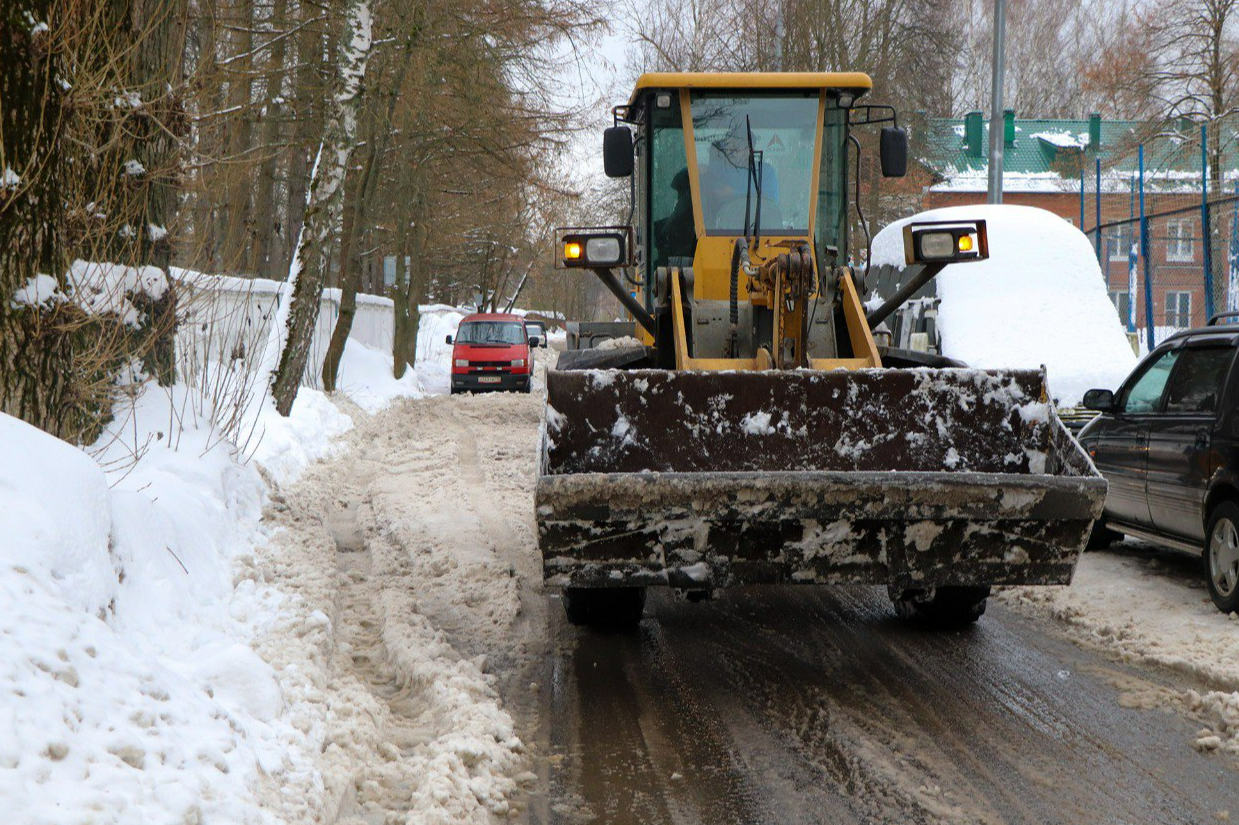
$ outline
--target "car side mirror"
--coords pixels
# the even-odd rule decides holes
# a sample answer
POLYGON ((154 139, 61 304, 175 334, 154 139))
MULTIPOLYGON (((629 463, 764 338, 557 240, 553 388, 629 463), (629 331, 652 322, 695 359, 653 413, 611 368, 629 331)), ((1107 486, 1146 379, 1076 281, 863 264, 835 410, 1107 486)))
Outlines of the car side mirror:
POLYGON ((447 335, 446 338, 446 344, 451 345, 453 344, 453 336, 451 335, 447 335))
POLYGON ((880 134, 879 153, 882 173, 884 177, 904 177, 907 171, 908 151, 908 138, 906 130, 900 127, 883 127, 880 134))
POLYGON ((1102 412, 1109 412, 1114 410, 1114 395, 1113 391, 1104 389, 1091 389, 1086 392, 1083 397, 1083 406, 1087 409, 1102 412))
POLYGON ((541 339, 537 336, 530 336, 528 340, 528 345, 531 347, 538 347, 543 346, 541 339))
POLYGON ((613 178, 631 177, 634 167, 634 160, 632 132, 625 126, 614 126, 604 130, 603 148, 604 171, 607 176, 613 178))

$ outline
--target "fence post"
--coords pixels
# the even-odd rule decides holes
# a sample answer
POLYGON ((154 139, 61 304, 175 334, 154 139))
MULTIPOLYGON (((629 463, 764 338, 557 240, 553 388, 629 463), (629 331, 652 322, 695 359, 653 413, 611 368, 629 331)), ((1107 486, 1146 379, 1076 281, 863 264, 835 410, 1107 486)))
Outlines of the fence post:
MULTIPOLYGON (((1136 295, 1138 284, 1137 270, 1138 256, 1138 240, 1129 238, 1128 249, 1128 290, 1129 302, 1127 324, 1127 332, 1132 333, 1136 332, 1137 310, 1136 295)), ((1134 176, 1130 181, 1132 202, 1129 208, 1129 219, 1134 210, 1134 202, 1136 195, 1136 182, 1134 176)))
MULTIPOLYGON (((1232 233, 1229 246, 1227 306, 1227 311, 1234 311, 1239 310, 1239 205, 1232 203, 1232 224, 1231 229, 1232 233)), ((1239 196, 1239 181, 1235 186, 1236 195, 1239 196)))
POLYGON ((1085 232, 1085 177, 1083 169, 1081 167, 1080 176, 1080 220, 1079 227, 1081 232, 1085 232))
POLYGON ((1201 211, 1204 276, 1206 320, 1215 314, 1212 264, 1211 233, 1210 212, 1208 198, 1207 124, 1201 123, 1201 156, 1202 190, 1201 211))
POLYGON ((1140 249, 1143 260, 1144 278, 1144 291, 1146 318, 1146 335, 1147 349, 1151 352, 1155 346, 1155 324, 1153 294, 1151 275, 1147 220, 1145 212, 1144 147, 1142 143, 1138 148, 1139 197, 1140 232, 1140 249))
POLYGON ((1095 226, 1096 234, 1095 243, 1098 260, 1100 263, 1102 256, 1102 240, 1100 230, 1102 219, 1101 192, 1102 192, 1101 169, 1101 162, 1099 154, 1096 160, 1096 185, 1095 208, 1095 226))

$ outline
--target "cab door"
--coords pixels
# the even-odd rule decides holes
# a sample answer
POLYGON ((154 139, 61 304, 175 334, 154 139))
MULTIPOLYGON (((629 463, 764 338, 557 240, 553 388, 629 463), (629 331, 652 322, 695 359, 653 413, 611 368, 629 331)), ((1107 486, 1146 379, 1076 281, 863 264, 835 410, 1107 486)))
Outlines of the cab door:
POLYGON ((1099 431, 1093 458, 1098 469, 1109 483, 1105 511, 1110 520, 1135 526, 1152 527, 1152 520, 1147 498, 1147 455, 1151 419, 1159 412, 1166 385, 1180 351, 1176 347, 1157 352, 1142 365, 1120 392, 1112 416, 1099 431))
POLYGON ((1200 542, 1204 540, 1203 506, 1209 480, 1216 464, 1211 442, 1220 398, 1235 355, 1235 342, 1207 339, 1185 343, 1168 381, 1162 410, 1150 418, 1148 449, 1147 494, 1153 524, 1157 531, 1200 542))

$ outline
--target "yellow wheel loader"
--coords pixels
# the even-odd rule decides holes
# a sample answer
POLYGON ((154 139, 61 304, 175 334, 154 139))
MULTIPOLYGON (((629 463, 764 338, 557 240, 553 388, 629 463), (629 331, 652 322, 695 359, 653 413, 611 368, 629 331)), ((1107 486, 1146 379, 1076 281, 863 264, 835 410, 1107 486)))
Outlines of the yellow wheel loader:
POLYGON ((547 585, 560 588, 569 620, 578 624, 627 625, 640 619, 647 586, 667 586, 701 599, 721 587, 766 584, 886 584, 899 614, 943 625, 967 624, 981 615, 991 584, 1067 584, 1105 498, 1105 484, 1049 404, 1044 370, 979 370, 921 353, 878 349, 872 329, 939 271, 989 256, 984 221, 912 224, 904 230, 905 259, 918 272, 887 300, 865 312, 863 273, 847 263, 859 257, 848 245, 849 173, 861 150, 850 129, 883 124, 878 148, 884 175, 904 175, 908 142, 892 108, 860 103, 872 82, 861 73, 645 74, 603 138, 606 174, 631 179, 632 226, 560 229, 561 265, 592 270, 626 307, 639 327, 639 342, 565 353, 547 378, 547 405, 536 494, 538 535, 547 585))

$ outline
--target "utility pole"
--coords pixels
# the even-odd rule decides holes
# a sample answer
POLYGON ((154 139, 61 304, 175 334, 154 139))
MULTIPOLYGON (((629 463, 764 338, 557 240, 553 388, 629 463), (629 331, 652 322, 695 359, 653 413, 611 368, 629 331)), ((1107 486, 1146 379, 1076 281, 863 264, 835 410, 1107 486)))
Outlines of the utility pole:
POLYGON ((1004 130, 1003 81, 1005 66, 1005 0, 994 0, 994 16, 991 111, 989 141, 988 190, 987 202, 991 204, 1002 204, 1004 130))

